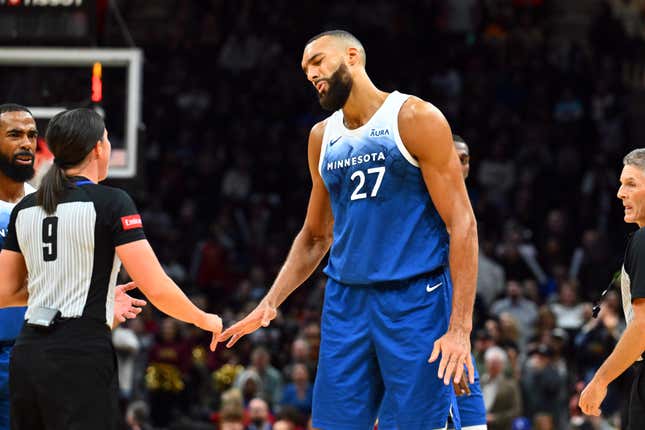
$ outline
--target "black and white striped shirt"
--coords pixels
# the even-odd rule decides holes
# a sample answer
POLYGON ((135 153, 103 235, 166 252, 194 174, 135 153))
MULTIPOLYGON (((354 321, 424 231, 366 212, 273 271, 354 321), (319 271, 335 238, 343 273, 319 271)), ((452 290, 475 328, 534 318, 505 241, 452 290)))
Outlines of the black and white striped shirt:
POLYGON ((26 196, 14 209, 11 215, 5 249, 23 253, 28 272, 28 307, 25 318, 29 319, 31 308, 44 307, 58 309, 64 318, 86 317, 105 322, 108 326, 112 325, 114 304, 114 289, 121 262, 115 252, 117 246, 145 238, 140 217, 132 199, 122 190, 92 183, 84 177, 72 178, 74 185, 69 186, 53 214, 47 215, 43 208, 37 204, 36 194, 26 196))

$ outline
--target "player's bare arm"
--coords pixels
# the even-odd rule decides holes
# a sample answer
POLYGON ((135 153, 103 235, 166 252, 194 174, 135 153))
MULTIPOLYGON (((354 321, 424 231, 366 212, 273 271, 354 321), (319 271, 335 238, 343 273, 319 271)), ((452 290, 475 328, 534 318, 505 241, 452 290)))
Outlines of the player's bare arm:
POLYGON ((143 239, 117 246, 115 250, 128 273, 143 294, 160 310, 170 316, 185 322, 189 322, 202 329, 213 333, 212 341, 210 346, 213 351, 217 344, 217 339, 222 329, 222 322, 219 316, 205 312, 196 307, 164 271, 147 240, 143 239))
POLYGON ((598 370, 592 379, 582 393, 579 402, 579 406, 585 414, 597 416, 601 413, 600 406, 606 395, 608 385, 619 376, 640 357, 645 350, 645 336, 642 335, 645 331, 645 299, 635 299, 632 304, 634 315, 634 319, 629 323, 614 350, 598 370))
POLYGON ((462 176, 459 160, 454 149, 450 127, 441 112, 432 105, 412 96, 403 106, 399 115, 399 132, 406 147, 418 162, 430 196, 450 235, 449 262, 454 287, 450 323, 447 333, 436 341, 429 361, 435 361, 441 352, 441 358, 438 376, 447 384, 454 373, 454 382, 459 382, 463 372, 463 364, 467 365, 470 382, 474 383, 474 371, 470 354, 470 333, 472 329, 472 317, 476 288, 477 260, 478 244, 476 222, 462 176))
POLYGON ((23 306, 27 306, 28 293, 26 281, 27 271, 23 255, 17 252, 3 249, 0 253, 0 266, 3 270, 0 270, 0 308, 8 307, 23 306))
POLYGON ((231 347, 244 335, 251 333, 261 327, 266 327, 276 315, 278 306, 299 286, 313 273, 331 246, 333 233, 333 217, 329 195, 318 169, 325 122, 320 122, 313 127, 310 133, 308 144, 308 161, 312 182, 312 187, 307 212, 303 226, 294 241, 285 262, 268 293, 256 308, 246 317, 223 332, 219 341, 230 339, 226 346, 231 347))

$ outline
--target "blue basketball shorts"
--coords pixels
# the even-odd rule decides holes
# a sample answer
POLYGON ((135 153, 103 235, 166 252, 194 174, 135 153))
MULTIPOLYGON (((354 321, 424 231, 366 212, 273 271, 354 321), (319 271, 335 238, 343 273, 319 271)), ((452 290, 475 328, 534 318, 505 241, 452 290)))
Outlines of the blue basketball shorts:
MULTIPOLYGON (((486 413, 483 396, 480 384, 479 374, 475 365, 475 383, 469 384, 470 394, 457 397, 457 402, 462 430, 486 430, 487 426, 486 413)), ((379 420, 378 430, 400 430, 404 428, 396 425, 396 410, 394 406, 387 395, 386 395, 383 401, 379 415, 379 420)), ((475 363, 474 357, 472 357, 473 363, 475 363)), ((466 371, 463 376, 466 377, 466 371)))
POLYGON ((407 430, 443 429, 451 412, 459 430, 460 424, 453 387, 447 386, 437 377, 439 360, 428 363, 434 342, 447 331, 451 306, 451 287, 448 272, 439 270, 427 275, 418 277, 408 281, 356 286, 345 285, 330 279, 326 285, 321 328, 321 341, 318 367, 313 396, 313 427, 323 430, 372 430, 385 394, 397 410, 396 421, 399 428, 407 430))
POLYGON ((0 430, 9 430, 9 367, 11 348, 12 347, 9 346, 5 347, 0 347, 0 430))

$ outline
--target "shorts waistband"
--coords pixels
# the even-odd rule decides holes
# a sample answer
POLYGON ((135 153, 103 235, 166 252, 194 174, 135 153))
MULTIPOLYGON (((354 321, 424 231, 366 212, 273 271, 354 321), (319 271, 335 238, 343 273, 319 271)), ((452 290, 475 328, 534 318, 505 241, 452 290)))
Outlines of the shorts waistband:
POLYGON ((396 280, 384 281, 367 284, 360 285, 354 284, 342 284, 344 285, 360 287, 366 286, 379 289, 382 288, 389 289, 393 288, 406 287, 412 282, 425 278, 433 278, 442 275, 446 271, 447 267, 445 266, 438 266, 438 267, 428 272, 425 272, 409 278, 396 280))
POLYGON ((13 340, 0 340, 0 349, 4 348, 11 347, 15 344, 15 339, 13 340))

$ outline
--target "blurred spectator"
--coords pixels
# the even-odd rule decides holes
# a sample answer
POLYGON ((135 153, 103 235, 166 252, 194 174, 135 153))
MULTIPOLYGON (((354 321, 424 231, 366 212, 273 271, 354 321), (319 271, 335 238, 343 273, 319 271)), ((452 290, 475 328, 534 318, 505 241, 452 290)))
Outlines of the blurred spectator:
POLYGON ((210 417, 210 421, 215 423, 220 427, 223 422, 227 420, 238 421, 244 422, 245 418, 249 418, 245 414, 242 394, 240 390, 236 388, 230 388, 221 394, 219 411, 213 413, 210 417))
POLYGON ((503 267, 494 261, 490 256, 486 254, 484 248, 480 246, 480 250, 478 258, 477 287, 477 295, 479 295, 488 309, 503 291, 506 282, 505 277, 505 273, 503 267))
POLYGON ((524 410, 526 415, 530 417, 540 416, 534 419, 534 425, 543 428, 552 428, 560 422, 561 418, 566 417, 566 381, 561 375, 553 362, 553 350, 548 344, 538 344, 529 354, 522 372, 522 397, 524 401, 524 410))
POLYGON ((130 404, 126 412, 126 418, 127 430, 154 430, 149 421, 149 409, 147 405, 144 401, 135 401, 130 404))
POLYGON ((286 420, 282 419, 275 422, 272 428, 272 430, 295 430, 295 425, 293 422, 286 420))
POLYGON ((573 332, 577 331, 582 325, 584 321, 583 317, 584 311, 584 304, 579 302, 576 291, 578 290, 572 282, 566 282, 561 285, 557 300, 549 306, 556 318, 557 326, 566 330, 573 332))
POLYGON ((572 88, 565 88, 560 98, 555 105, 553 114, 556 121, 563 122, 568 122, 580 120, 583 116, 584 112, 581 100, 574 95, 572 88))
POLYGON ((243 400, 245 407, 249 404, 252 399, 263 395, 263 386, 262 381, 256 370, 249 368, 247 368, 239 374, 235 382, 235 387, 241 391, 243 400))
POLYGON ((140 344, 136 334, 129 326, 129 323, 115 328, 112 333, 112 338, 118 362, 118 378, 121 398, 128 400, 132 397, 135 381, 135 363, 137 355, 140 349, 140 344))
POLYGON ((485 354, 485 361, 486 371, 482 379, 482 388, 487 414, 487 425, 490 430, 505 430, 510 428, 513 420, 521 414, 521 405, 520 390, 517 382, 512 379, 505 376, 504 370, 507 365, 507 355, 500 347, 490 347, 485 354))
POLYGON ((259 396, 266 400, 272 409, 277 405, 281 398, 283 381, 280 372, 271 365, 270 361, 271 357, 267 349, 261 346, 254 349, 251 355, 251 362, 249 367, 239 376, 240 382, 240 387, 244 387, 243 383, 248 383, 249 380, 255 380, 255 377, 259 378, 257 385, 257 392, 259 396), (251 375, 252 377, 242 380, 245 374, 251 375))
POLYGON ((247 430, 271 430, 272 428, 269 415, 269 408, 267 403, 264 399, 256 398, 249 402, 248 410, 248 414, 250 422, 246 429, 247 430))
POLYGON ((527 339, 533 335, 535 321, 537 320, 538 314, 538 310, 536 304, 528 300, 523 297, 522 288, 521 284, 515 280, 508 280, 506 290, 506 297, 495 302, 491 308, 491 313, 498 315, 505 313, 509 313, 519 324, 520 335, 522 339, 527 339))
POLYGON ((291 406, 298 410, 303 416, 307 416, 311 413, 313 394, 313 386, 309 380, 308 368, 303 364, 298 363, 293 366, 291 376, 292 382, 285 386, 281 404, 283 406, 291 406))
POLYGON ((311 348, 307 340, 301 337, 297 337, 291 344, 291 354, 289 362, 284 368, 283 374, 286 378, 290 378, 293 373, 293 367, 297 364, 304 364, 307 368, 310 377, 310 381, 313 382, 314 378, 311 376, 315 375, 316 363, 311 360, 311 348))
POLYGON ((190 354, 178 331, 178 321, 167 316, 162 322, 160 335, 158 341, 150 351, 148 367, 146 371, 146 383, 150 394, 152 423, 156 426, 162 426, 169 422, 174 415, 181 413, 184 407, 183 403, 185 386, 185 373, 190 365, 190 354))

